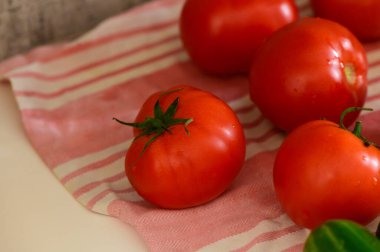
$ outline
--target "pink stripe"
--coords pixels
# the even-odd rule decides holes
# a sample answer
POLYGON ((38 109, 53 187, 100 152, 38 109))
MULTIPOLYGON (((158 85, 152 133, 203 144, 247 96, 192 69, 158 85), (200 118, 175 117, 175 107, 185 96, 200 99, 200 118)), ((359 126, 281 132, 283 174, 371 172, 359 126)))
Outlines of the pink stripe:
POLYGON ((369 97, 367 97, 366 102, 371 102, 380 98, 380 94, 377 94, 369 97))
POLYGON ((371 62, 368 66, 370 70, 372 67, 375 67, 379 65, 380 64, 380 60, 374 62, 371 62))
POLYGON ((260 116, 256 119, 253 121, 249 123, 244 123, 243 126, 247 128, 255 127, 259 125, 261 123, 266 119, 261 113, 260 116))
POLYGON ((28 53, 24 55, 17 55, 10 58, 0 63, 0 77, 13 70, 22 67, 29 64, 35 60, 36 59, 46 57, 59 50, 62 50, 65 46, 65 44, 58 44, 56 45, 41 46, 32 50, 28 53))
POLYGON ((378 77, 376 77, 372 79, 368 80, 368 85, 372 85, 376 84, 378 84, 376 83, 380 81, 380 76, 378 77))
POLYGON ((291 247, 288 248, 282 251, 283 252, 302 252, 304 247, 304 243, 302 243, 304 242, 300 243, 291 247))
POLYGON ((279 129, 272 127, 274 128, 269 128, 264 134, 258 137, 254 138, 247 138, 247 144, 252 143, 260 143, 264 142, 275 135, 279 134, 283 134, 279 129))
POLYGON ((256 105, 250 102, 249 104, 241 108, 238 108, 234 111, 237 113, 245 113, 249 112, 257 107, 256 106, 256 105))
POLYGON ((170 21, 160 24, 158 24, 138 29, 129 31, 125 31, 109 35, 91 40, 78 44, 72 46, 65 49, 52 54, 46 57, 38 59, 40 63, 48 63, 54 60, 60 59, 76 53, 106 44, 117 40, 124 39, 131 36, 141 33, 146 33, 163 29, 167 27, 177 23, 177 19, 170 21))
POLYGON ((281 230, 268 232, 267 233, 263 233, 259 235, 252 240, 248 243, 239 249, 235 250, 232 251, 234 252, 243 252, 247 251, 252 248, 257 244, 268 241, 277 239, 283 236, 293 232, 301 230, 302 229, 298 226, 295 225, 288 227, 281 230))
POLYGON ((111 155, 103 160, 92 163, 84 167, 78 169, 70 173, 61 179, 61 183, 64 184, 65 184, 72 179, 79 176, 91 171, 97 170, 98 169, 103 168, 107 165, 119 159, 124 156, 126 151, 122 151, 111 155))
POLYGON ((90 200, 86 206, 88 209, 92 209, 98 201, 99 201, 105 197, 112 192, 111 189, 107 189, 103 191, 90 200))
POLYGON ((179 48, 163 54, 154 57, 137 63, 133 65, 129 66, 113 71, 111 71, 105 74, 98 76, 95 78, 84 81, 83 82, 74 84, 55 92, 49 93, 48 94, 34 91, 16 91, 14 92, 16 96, 20 96, 37 97, 47 99, 51 99, 56 98, 62 95, 67 93, 89 85, 93 83, 125 72, 130 71, 141 66, 145 65, 176 54, 184 50, 183 48, 179 48))
POLYGON ((115 193, 122 194, 128 193, 132 193, 135 192, 134 188, 130 187, 123 189, 116 190, 116 189, 111 190, 115 193))
POLYGON ((91 70, 91 69, 120 59, 153 47, 178 39, 177 35, 165 38, 160 41, 153 43, 148 44, 144 46, 137 48, 131 51, 127 51, 99 61, 93 62, 83 66, 58 74, 52 76, 36 72, 31 71, 19 72, 12 74, 8 77, 15 78, 30 78, 42 80, 47 81, 55 81, 66 78, 70 77, 73 75, 86 71, 91 70))
POLYGON ((115 175, 102 180, 94 181, 90 183, 89 183, 84 186, 73 192, 73 195, 76 199, 85 193, 86 193, 94 189, 103 184, 108 183, 112 183, 118 181, 125 178, 125 172, 122 172, 115 175))

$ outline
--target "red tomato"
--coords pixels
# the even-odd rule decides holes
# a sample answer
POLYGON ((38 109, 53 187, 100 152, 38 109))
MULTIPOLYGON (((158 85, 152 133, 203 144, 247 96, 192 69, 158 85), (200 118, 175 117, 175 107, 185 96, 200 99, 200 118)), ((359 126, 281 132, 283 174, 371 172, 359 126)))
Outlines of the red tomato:
MULTIPOLYGON (((348 107, 361 107, 365 101, 367 89, 367 63, 365 50, 359 41, 344 27, 334 22, 317 18, 304 18, 281 29, 271 36, 261 48, 254 59, 251 69, 250 78, 250 90, 251 98, 257 105, 263 114, 278 127, 288 132, 307 121, 325 118, 338 123, 341 112, 348 107)), ((350 115, 346 120, 347 125, 352 123, 357 118, 359 111, 350 115)))
POLYGON ((240 170, 245 160, 245 139, 242 127, 232 109, 223 101, 210 93, 186 86, 179 86, 164 92, 155 93, 146 100, 136 118, 135 131, 135 138, 126 155, 125 164, 126 175, 137 192, 148 202, 164 208, 187 208, 205 203, 217 197, 230 185, 240 170), (141 128, 144 121, 146 128, 141 128), (152 117, 157 119, 152 122, 152 117))
POLYGON ((380 0, 311 0, 312 6, 316 15, 328 19, 335 21, 345 26, 353 32, 358 38, 366 41, 378 39, 380 38, 380 0))
POLYGON ((181 38, 186 49, 195 64, 205 71, 220 74, 231 74, 243 72, 248 72, 251 61, 257 49, 265 40, 268 36, 281 27, 297 19, 298 15, 297 9, 292 0, 187 0, 182 10, 180 22, 181 38))
POLYGON ((349 219, 366 225, 380 214, 380 150, 372 145, 364 144, 362 140, 351 132, 330 121, 324 120, 315 120, 302 125, 290 133, 281 146, 276 156, 273 173, 275 190, 279 200, 285 211, 296 224, 312 229, 330 219, 349 219))

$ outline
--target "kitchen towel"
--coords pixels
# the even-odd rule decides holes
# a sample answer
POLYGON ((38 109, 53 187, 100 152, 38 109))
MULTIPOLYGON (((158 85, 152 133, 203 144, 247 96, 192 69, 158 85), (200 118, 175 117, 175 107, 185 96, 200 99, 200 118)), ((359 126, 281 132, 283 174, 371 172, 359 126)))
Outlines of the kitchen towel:
MULTIPOLYGON (((52 172, 73 197, 85 207, 95 212, 116 217, 134 227, 152 251, 300 251, 309 232, 295 225, 282 210, 275 196, 272 181, 272 166, 276 152, 285 136, 264 118, 248 97, 248 82, 245 76, 218 77, 204 74, 190 61, 179 40, 178 19, 184 0, 154 0, 109 19, 74 41, 60 44, 40 47, 26 54, 14 57, 0 64, 0 79, 10 82, 20 110, 24 127, 30 142, 52 172), (179 84, 187 84, 209 91, 222 98, 233 108, 244 127, 247 143, 247 159, 242 171, 229 189, 217 199, 205 205, 183 210, 168 210, 155 208, 143 201, 130 185, 124 173, 124 156, 132 140, 132 129, 118 124, 111 118, 115 117, 132 122, 144 100, 152 93, 179 84)), ((365 44, 370 65, 369 74, 369 90, 366 106, 380 111, 380 43, 365 44)), ((380 112, 361 113, 365 126, 365 134, 380 143, 380 133, 375 133, 380 121, 380 112)), ((302 16, 311 15, 311 10, 307 1, 300 0, 296 2, 302 16)))

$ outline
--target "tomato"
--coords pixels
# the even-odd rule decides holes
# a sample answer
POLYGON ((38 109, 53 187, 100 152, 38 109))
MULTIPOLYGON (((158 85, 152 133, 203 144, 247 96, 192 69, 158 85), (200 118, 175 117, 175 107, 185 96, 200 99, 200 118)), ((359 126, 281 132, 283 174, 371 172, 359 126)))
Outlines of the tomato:
MULTIPOLYGON (((358 40, 344 27, 334 22, 317 18, 304 18, 280 29, 269 38, 259 50, 252 64, 250 75, 250 92, 251 98, 265 116, 279 128, 288 131, 308 121, 323 118, 338 122, 340 115, 345 108, 355 106, 362 106, 366 98, 367 86, 367 73, 368 65, 364 48, 358 40)), ((358 117, 358 112, 347 117, 346 124, 350 124, 358 117)))
POLYGON ((364 41, 376 40, 380 38, 380 0, 311 0, 311 4, 315 13, 317 16, 335 21, 345 26, 349 29, 359 38, 364 41))
POLYGON ((117 120, 124 124, 135 127, 135 139, 126 153, 125 166, 126 174, 131 184, 140 196, 149 202, 160 207, 176 209, 196 206, 210 201, 218 196, 227 189, 239 172, 245 160, 245 139, 243 129, 232 109, 223 101, 210 93, 187 86, 178 86, 165 91, 156 93, 150 96, 142 106, 136 118, 136 122, 131 124, 117 120))
POLYGON ((361 122, 356 122, 354 133, 347 130, 341 121, 341 125, 325 120, 314 120, 300 126, 290 133, 281 146, 276 156, 273 171, 273 178, 276 194, 284 210, 296 224, 312 229, 331 219, 348 219, 366 225, 380 214, 380 151, 378 147, 361 136, 361 122))
POLYGON ((291 22, 295 21, 298 17, 297 9, 292 0, 187 0, 182 10, 180 20, 180 32, 182 41, 185 48, 195 64, 207 72, 219 74, 232 74, 244 72, 248 72, 251 61, 258 47, 265 41, 268 36, 281 27, 291 22))

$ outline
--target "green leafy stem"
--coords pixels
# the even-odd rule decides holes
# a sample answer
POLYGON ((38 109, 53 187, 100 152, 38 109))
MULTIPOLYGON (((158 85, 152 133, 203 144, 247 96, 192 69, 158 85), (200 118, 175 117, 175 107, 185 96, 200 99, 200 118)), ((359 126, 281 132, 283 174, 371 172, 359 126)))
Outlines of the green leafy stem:
POLYGON ((174 117, 177 111, 179 102, 179 97, 177 97, 169 106, 166 111, 163 111, 159 103, 159 98, 156 102, 154 106, 154 116, 152 117, 147 116, 143 122, 139 122, 131 123, 122 121, 116 118, 112 118, 119 123, 124 125, 133 127, 141 130, 141 133, 137 135, 134 139, 134 141, 139 138, 143 136, 152 136, 145 144, 141 154, 143 154, 149 146, 154 141, 165 132, 172 134, 170 128, 175 125, 183 124, 186 132, 189 136, 190 133, 186 127, 194 120, 191 118, 176 118, 174 117))

